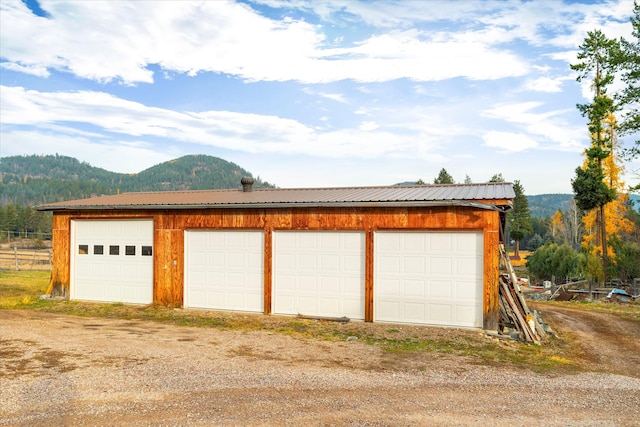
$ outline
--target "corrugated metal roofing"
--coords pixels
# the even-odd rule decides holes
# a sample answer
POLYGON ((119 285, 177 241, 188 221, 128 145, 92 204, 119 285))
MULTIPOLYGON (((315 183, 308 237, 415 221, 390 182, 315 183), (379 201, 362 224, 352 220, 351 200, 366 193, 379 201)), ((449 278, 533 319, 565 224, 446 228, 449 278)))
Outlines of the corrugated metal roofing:
POLYGON ((326 188, 282 189, 259 188, 249 192, 243 192, 242 188, 225 190, 175 191, 125 193, 117 195, 110 195, 41 205, 37 209, 47 211, 65 209, 145 209, 252 207, 309 206, 354 206, 415 205, 419 204, 442 205, 479 201, 490 204, 505 205, 515 197, 512 185, 508 183, 485 183, 481 184, 452 184, 430 185, 362 187, 326 188))

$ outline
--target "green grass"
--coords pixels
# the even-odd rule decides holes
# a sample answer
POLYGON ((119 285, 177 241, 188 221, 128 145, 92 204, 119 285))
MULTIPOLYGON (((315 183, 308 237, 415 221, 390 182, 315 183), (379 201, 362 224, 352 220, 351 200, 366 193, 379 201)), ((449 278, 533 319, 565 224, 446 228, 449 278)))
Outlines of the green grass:
POLYGON ((50 271, 28 271, 0 270, 0 309, 13 308, 20 308, 30 306, 42 295, 46 292, 48 286, 50 275, 50 271))
MULTIPOLYGON (((330 341, 344 341, 355 338, 360 342, 380 348, 391 357, 420 359, 425 353, 443 357, 450 355, 466 357, 472 363, 488 365, 505 365, 542 372, 579 372, 583 366, 580 360, 575 360, 574 344, 567 338, 549 338, 541 346, 490 337, 480 331, 404 326, 380 326, 361 322, 350 322, 346 324, 289 317, 193 310, 185 310, 156 305, 138 306, 119 303, 92 303, 75 301, 38 299, 46 290, 49 279, 49 272, 0 271, 0 309, 26 309, 86 317, 101 317, 151 321, 180 326, 211 328, 243 332, 254 331, 283 334, 303 339, 316 339, 330 341)), ((640 322, 640 306, 594 303, 553 303, 578 309, 604 312, 640 322)))

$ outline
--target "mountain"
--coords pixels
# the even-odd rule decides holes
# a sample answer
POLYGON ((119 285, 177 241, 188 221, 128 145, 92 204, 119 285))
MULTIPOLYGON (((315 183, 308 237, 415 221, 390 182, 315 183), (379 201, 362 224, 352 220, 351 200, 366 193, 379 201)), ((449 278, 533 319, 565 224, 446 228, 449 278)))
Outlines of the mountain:
MULTIPOLYGON (((548 217, 553 215, 558 210, 565 211, 569 203, 573 198, 574 194, 542 194, 540 195, 526 196, 531 214, 534 217, 548 217)), ((629 197, 633 207, 636 211, 640 212, 640 195, 634 194, 630 194, 629 197)))
MULTIPOLYGON (((95 167, 71 157, 56 155, 39 156, 38 155, 5 157, 0 160, 0 207, 10 203, 29 206, 45 203, 84 198, 98 195, 115 194, 119 192, 138 192, 142 191, 222 189, 239 187, 241 177, 253 175, 234 163, 216 157, 203 155, 189 155, 156 165, 136 174, 122 174, 95 167)), ((274 187, 273 185, 256 177, 254 187, 274 187)))
POLYGON ((567 209, 568 205, 575 195, 572 194, 542 194, 536 195, 527 196, 528 204, 532 217, 548 217, 554 215, 557 210, 565 211, 567 209))

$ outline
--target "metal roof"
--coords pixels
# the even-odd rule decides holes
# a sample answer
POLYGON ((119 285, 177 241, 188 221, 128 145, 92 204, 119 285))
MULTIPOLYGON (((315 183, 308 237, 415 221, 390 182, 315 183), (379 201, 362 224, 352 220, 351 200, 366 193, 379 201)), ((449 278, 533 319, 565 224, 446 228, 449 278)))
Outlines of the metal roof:
POLYGON ((99 209, 177 209, 200 208, 246 208, 330 206, 419 206, 465 205, 479 204, 508 207, 515 194, 511 183, 485 183, 481 184, 450 184, 428 185, 363 187, 279 189, 261 188, 243 192, 242 188, 225 190, 173 191, 126 193, 38 205, 37 209, 43 211, 99 209))

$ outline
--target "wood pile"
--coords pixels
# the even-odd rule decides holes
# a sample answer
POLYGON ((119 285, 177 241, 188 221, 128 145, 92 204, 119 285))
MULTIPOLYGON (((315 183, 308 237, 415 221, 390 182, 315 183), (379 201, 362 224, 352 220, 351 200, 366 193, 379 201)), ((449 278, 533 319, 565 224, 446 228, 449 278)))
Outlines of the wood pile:
POLYGON ((539 344, 541 340, 546 334, 537 315, 529 310, 528 306, 519 286, 515 272, 507 255, 503 244, 500 244, 500 253, 501 267, 508 273, 500 275, 499 281, 500 285, 499 292, 499 317, 500 333, 506 330, 517 332, 519 340, 539 344))

